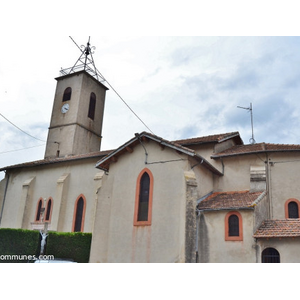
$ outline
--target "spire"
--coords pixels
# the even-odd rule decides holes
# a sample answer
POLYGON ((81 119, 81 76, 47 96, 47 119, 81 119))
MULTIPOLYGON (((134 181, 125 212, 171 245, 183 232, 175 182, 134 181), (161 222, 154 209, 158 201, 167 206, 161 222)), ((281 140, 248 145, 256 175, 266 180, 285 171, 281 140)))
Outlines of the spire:
POLYGON ((72 40, 74 42, 81 52, 80 56, 72 68, 62 69, 60 71, 61 76, 62 76, 74 73, 83 70, 90 74, 92 76, 97 80, 101 82, 104 82, 105 80, 101 73, 98 71, 95 65, 93 57, 93 50, 97 49, 94 46, 90 47, 90 36, 89 38, 86 46, 82 45, 79 47, 74 40, 70 37, 72 40))

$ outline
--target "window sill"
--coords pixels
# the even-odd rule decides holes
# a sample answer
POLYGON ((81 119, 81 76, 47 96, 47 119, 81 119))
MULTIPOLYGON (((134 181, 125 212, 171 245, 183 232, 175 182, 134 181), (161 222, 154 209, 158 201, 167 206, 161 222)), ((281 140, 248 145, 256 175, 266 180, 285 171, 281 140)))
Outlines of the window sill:
POLYGON ((135 221, 133 225, 136 226, 151 226, 151 222, 149 221, 135 221))
POLYGON ((225 241, 243 241, 243 237, 241 236, 226 236, 225 239, 225 241))

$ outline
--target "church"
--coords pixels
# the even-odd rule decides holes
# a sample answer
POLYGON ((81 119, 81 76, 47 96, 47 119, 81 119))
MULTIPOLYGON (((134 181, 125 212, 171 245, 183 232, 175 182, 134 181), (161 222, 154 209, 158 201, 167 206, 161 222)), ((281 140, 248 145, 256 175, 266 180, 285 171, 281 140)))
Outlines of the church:
POLYGON ((100 74, 95 67, 89 42, 77 62, 72 68, 62 70, 57 82, 44 159, 1 168, 6 177, 0 182, 0 228, 20 228, 39 231, 47 225, 47 230, 63 232, 92 232, 90 263, 223 263, 300 262, 300 202, 299 169, 296 162, 300 162, 300 145, 291 145, 260 143, 244 144, 239 132, 230 132, 173 141, 168 140, 148 132, 133 133, 132 138, 114 150, 101 150, 101 137, 106 94, 109 90, 100 74))

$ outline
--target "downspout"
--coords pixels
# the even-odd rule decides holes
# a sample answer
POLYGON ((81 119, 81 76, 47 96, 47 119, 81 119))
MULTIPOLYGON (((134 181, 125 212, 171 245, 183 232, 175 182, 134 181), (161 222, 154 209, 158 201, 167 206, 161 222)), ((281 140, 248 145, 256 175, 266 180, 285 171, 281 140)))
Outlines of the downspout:
POLYGON ((191 167, 191 170, 195 167, 202 164, 204 161, 202 158, 201 162, 197 163, 191 167))
POLYGON ((199 237, 198 238, 199 232, 199 217, 201 213, 201 210, 198 210, 196 207, 196 240, 195 245, 196 259, 196 263, 198 263, 199 257, 199 251, 198 247, 199 237))
POLYGON ((272 214, 273 216, 272 209, 272 199, 271 182, 271 174, 269 158, 268 153, 266 153, 266 160, 267 178, 267 190, 268 194, 269 210, 269 219, 272 219, 272 214))
POLYGON ((224 168, 225 170, 223 159, 221 156, 220 161, 221 159, 222 169, 222 173, 224 176, 224 168))
POLYGON ((145 154, 145 164, 149 163, 147 162, 148 154, 146 149, 144 145, 141 140, 140 135, 137 133, 135 133, 135 135, 137 138, 139 142, 142 146, 144 148, 145 154))
POLYGON ((5 172, 6 176, 4 177, 6 177, 6 181, 4 193, 2 205, 1 209, 0 220, 0 227, 1 225, 2 218, 4 207, 5 201, 8 187, 9 179, 9 174, 5 172))

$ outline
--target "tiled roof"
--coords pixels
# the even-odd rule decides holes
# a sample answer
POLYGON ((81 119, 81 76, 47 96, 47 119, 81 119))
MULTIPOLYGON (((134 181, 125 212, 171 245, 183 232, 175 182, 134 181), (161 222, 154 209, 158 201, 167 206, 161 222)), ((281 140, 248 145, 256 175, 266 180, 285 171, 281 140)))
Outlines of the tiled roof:
POLYGON ((174 143, 182 145, 202 144, 205 143, 217 143, 221 142, 230 138, 238 138, 242 144, 242 141, 240 137, 239 132, 230 132, 232 133, 227 133, 211 135, 208 136, 198 137, 187 139, 177 140, 172 142, 174 143))
POLYGON ((265 220, 258 229, 253 236, 256 238, 269 238, 290 237, 300 237, 300 219, 285 219, 283 220, 265 220))
POLYGON ((264 195, 264 192, 255 192, 251 193, 248 191, 234 191, 232 192, 216 192, 212 194, 198 204, 197 208, 200 210, 211 210, 234 209, 243 209, 252 208, 255 202, 259 197, 264 195))
POLYGON ((224 151, 218 153, 211 156, 213 158, 225 157, 230 156, 242 155, 255 153, 276 152, 296 151, 300 151, 300 145, 293 145, 262 143, 257 143, 259 144, 238 145, 232 147, 224 151))
POLYGON ((48 158, 46 159, 29 162, 14 165, 1 168, 0 167, 0 171, 4 171, 5 170, 18 168, 33 167, 38 166, 51 164, 60 163, 71 161, 86 159, 91 158, 95 158, 99 159, 105 156, 111 152, 111 150, 107 150, 109 151, 105 151, 93 152, 85 154, 69 156, 56 158, 48 158))

